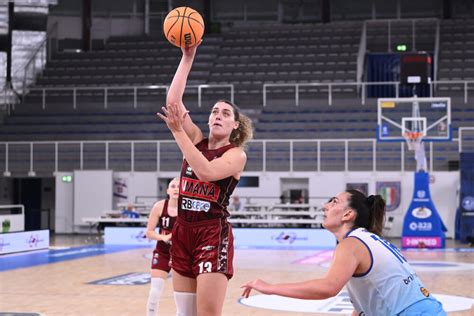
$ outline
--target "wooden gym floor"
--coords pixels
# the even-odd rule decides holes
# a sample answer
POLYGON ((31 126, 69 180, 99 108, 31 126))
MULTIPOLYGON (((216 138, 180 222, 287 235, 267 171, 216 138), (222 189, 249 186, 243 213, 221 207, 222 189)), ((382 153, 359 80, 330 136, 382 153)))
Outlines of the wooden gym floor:
MULTIPOLYGON (((5 269, 5 256, 0 257, 0 272, 0 295, 0 315, 7 312, 28 313, 37 313, 43 315, 144 315, 149 285, 96 285, 87 283, 133 272, 148 272, 151 248, 137 248, 124 251, 16 269, 5 269)), ((299 313, 258 308, 245 306, 238 301, 241 293, 240 285, 246 281, 257 278, 275 282, 291 282, 320 276, 325 272, 324 263, 301 264, 301 260, 314 257, 318 250, 278 250, 256 249, 237 249, 235 256, 235 274, 229 285, 224 306, 223 315, 253 315, 257 316, 272 315, 330 315, 323 313, 299 313)), ((421 269, 417 273, 432 293, 452 295, 474 298, 474 269, 438 271, 434 272, 421 269)), ((423 251, 415 251, 403 252, 409 261, 414 260, 474 264, 474 253, 468 249, 464 252, 448 251, 443 252, 423 251)), ((175 311, 170 278, 167 283, 160 302, 160 315, 174 315, 175 311)), ((60 237, 52 240, 52 246, 77 246, 84 245, 84 236, 60 237)), ((448 313, 459 316, 474 315, 474 308, 467 310, 448 313)), ((9 257, 17 260, 24 260, 29 253, 9 257)), ((466 245, 457 245, 449 240, 448 247, 466 247, 466 245)))

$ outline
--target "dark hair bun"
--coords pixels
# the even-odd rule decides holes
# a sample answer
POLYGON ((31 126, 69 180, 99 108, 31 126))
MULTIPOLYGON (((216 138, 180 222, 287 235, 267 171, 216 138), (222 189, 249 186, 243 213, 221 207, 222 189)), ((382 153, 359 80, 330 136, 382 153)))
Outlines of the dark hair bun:
POLYGON ((367 197, 366 202, 367 200, 367 203, 369 206, 370 207, 374 204, 376 197, 375 195, 369 195, 371 196, 367 197))

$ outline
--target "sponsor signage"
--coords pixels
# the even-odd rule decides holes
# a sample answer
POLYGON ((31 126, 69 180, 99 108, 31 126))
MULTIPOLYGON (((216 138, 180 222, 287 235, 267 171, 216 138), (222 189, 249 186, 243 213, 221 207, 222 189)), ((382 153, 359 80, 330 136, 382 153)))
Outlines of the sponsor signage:
POLYGON ((468 212, 474 211, 474 197, 472 196, 467 196, 463 198, 461 204, 463 209, 468 212))
MULTIPOLYGON (((155 240, 149 240, 146 236, 146 227, 105 227, 104 234, 104 244, 109 245, 132 245, 153 246, 157 245, 155 240)), ((158 227, 155 231, 159 232, 158 227)))
POLYGON ((33 231, 12 233, 0 234, 0 254, 6 254, 18 252, 31 251, 37 250, 48 249, 50 244, 49 241, 49 230, 41 230, 39 231, 33 231))
MULTIPOLYGON (((237 228, 233 228, 234 240, 235 247, 248 248, 268 247, 275 248, 332 248, 336 246, 336 239, 331 233, 323 229, 275 229, 237 228)), ((105 227, 104 236, 104 245, 137 245, 153 247, 156 245, 156 241, 147 239, 145 234, 146 230, 144 227, 105 227)))
POLYGON ((183 196, 181 203, 182 208, 183 210, 194 211, 198 211, 196 212, 202 211, 207 212, 209 211, 211 206, 209 202, 204 201, 200 200, 191 199, 184 197, 183 196))
POLYGON ((180 194, 185 196, 198 198, 203 199, 210 201, 216 202, 219 196, 220 192, 220 188, 216 184, 212 183, 189 178, 182 176, 180 186, 180 194))
POLYGON ((418 248, 416 247, 425 248, 440 248, 444 247, 443 244, 442 239, 439 237, 402 237, 402 247, 405 248, 418 248))
POLYGON ((404 219, 402 239, 402 248, 444 248, 445 242, 444 225, 431 199, 429 188, 429 175, 425 172, 417 172, 415 175, 415 187, 412 200, 404 219))
POLYGON ((332 248, 336 246, 336 239, 331 233, 323 229, 273 229, 237 228, 233 228, 234 238, 234 243, 235 247, 250 248, 266 247, 277 248, 332 248))

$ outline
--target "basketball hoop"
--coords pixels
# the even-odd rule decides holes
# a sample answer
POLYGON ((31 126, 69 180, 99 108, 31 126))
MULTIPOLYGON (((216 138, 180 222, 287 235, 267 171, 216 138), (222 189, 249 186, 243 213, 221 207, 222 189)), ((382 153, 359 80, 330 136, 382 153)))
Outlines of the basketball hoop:
POLYGON ((407 143, 408 149, 412 151, 419 150, 420 148, 423 136, 423 134, 424 133, 415 131, 415 132, 410 131, 408 132, 403 133, 403 135, 407 143))

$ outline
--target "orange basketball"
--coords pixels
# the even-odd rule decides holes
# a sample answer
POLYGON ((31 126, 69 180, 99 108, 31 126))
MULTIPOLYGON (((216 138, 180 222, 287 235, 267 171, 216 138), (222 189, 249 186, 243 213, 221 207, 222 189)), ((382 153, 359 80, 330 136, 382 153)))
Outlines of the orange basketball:
POLYGON ((178 47, 191 47, 201 40, 204 32, 204 22, 202 16, 195 10, 189 7, 178 7, 169 12, 164 21, 163 30, 165 36, 169 42, 178 47))

